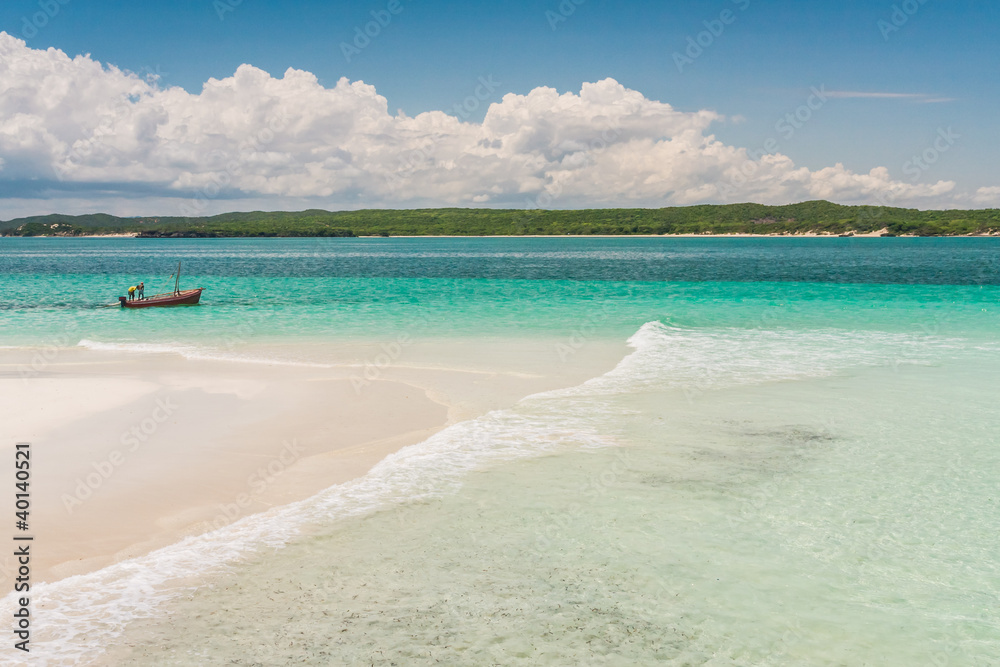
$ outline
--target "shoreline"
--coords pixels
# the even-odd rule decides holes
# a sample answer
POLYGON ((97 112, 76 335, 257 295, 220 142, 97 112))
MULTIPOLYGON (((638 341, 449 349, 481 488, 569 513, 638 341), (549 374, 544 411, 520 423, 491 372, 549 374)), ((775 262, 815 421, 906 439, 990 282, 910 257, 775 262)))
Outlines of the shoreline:
POLYGON ((821 199, 774 205, 749 202, 649 207, 621 206, 588 208, 530 209, 482 207, 370 208, 329 211, 324 209, 261 211, 236 211, 195 217, 134 215, 125 217, 100 213, 73 215, 55 213, 22 217, 0 222, 0 230, 6 233, 49 234, 134 234, 146 238, 200 238, 424 236, 452 237, 505 236, 744 236, 753 237, 788 236, 799 237, 879 234, 887 229, 896 235, 931 236, 1000 236, 998 209, 917 209, 865 204, 842 205, 821 199))
MULTIPOLYGON (((317 235, 278 236, 228 235, 204 236, 146 237, 150 240, 165 240, 270 239, 300 239, 323 238, 358 239, 380 239, 401 238, 410 239, 431 238, 435 239, 540 238, 558 238, 562 239, 581 238, 800 238, 996 238, 1000 237, 1000 232, 977 234, 944 234, 940 235, 890 234, 887 229, 872 232, 822 233, 813 232, 759 234, 749 233, 718 233, 704 234, 696 233, 674 234, 608 234, 510 235, 394 235, 387 236, 373 235, 362 235, 350 237, 332 237, 317 235)), ((49 239, 64 238, 71 239, 142 238, 138 232, 130 233, 73 235, 49 235, 27 236, 0 235, 0 238, 40 238, 49 239)))
MULTIPOLYGON (((494 342, 470 339, 458 344, 414 343, 374 377, 361 374, 376 344, 333 344, 326 346, 335 363, 322 367, 186 359, 175 353, 148 353, 64 348, 53 362, 36 375, 17 377, 28 355, 25 349, 0 349, 0 397, 16 416, 3 425, 7 443, 32 442, 32 526, 41 547, 33 562, 34 581, 49 582, 91 572, 225 526, 247 516, 308 498, 330 487, 363 477, 373 466, 404 447, 421 442, 447 426, 508 406, 531 394, 577 384, 612 369, 629 350, 623 343, 593 342, 568 364, 560 361, 548 341, 494 342)), ((0 577, 9 583, 12 563, 0 557, 0 577)))

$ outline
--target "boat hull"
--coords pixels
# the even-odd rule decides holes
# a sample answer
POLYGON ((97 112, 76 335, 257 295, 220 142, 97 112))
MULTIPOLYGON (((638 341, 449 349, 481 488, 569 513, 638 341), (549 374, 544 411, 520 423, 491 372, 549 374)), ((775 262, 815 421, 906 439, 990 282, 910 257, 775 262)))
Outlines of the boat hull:
POLYGON ((190 305, 198 305, 203 288, 196 288, 198 289, 184 290, 174 294, 169 294, 157 295, 147 298, 135 300, 127 300, 121 301, 122 308, 137 308, 160 307, 190 305))

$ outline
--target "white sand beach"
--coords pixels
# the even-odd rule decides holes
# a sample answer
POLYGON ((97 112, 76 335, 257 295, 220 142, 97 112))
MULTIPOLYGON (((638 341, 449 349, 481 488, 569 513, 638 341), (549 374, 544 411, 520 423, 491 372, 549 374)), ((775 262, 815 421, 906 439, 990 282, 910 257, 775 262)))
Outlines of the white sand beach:
MULTIPOLYGON (((2 428, 6 449, 19 441, 32 443, 32 532, 36 537, 33 579, 39 583, 91 571, 223 526, 251 514, 308 497, 332 485, 360 476, 388 454, 420 441, 449 424, 510 405, 528 394, 576 384, 609 370, 627 351, 622 344, 589 343, 564 361, 557 352, 555 340, 490 343, 479 340, 408 344, 364 343, 229 351, 230 360, 192 357, 164 351, 67 348, 39 363, 37 350, 0 349, 0 405, 6 406, 2 428)), ((11 559, 0 559, 0 573, 7 587, 13 571, 11 559)))

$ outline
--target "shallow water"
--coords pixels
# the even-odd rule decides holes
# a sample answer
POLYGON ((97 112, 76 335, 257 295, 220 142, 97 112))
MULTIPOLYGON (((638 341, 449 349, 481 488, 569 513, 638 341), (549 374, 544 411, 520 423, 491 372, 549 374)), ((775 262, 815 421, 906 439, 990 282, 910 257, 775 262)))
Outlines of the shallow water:
POLYGON ((818 378, 747 385, 728 376, 695 393, 664 387, 622 390, 621 377, 526 402, 517 409, 526 420, 588 407, 584 433, 601 433, 553 447, 511 420, 486 440, 519 429, 525 450, 517 460, 481 468, 452 490, 345 521, 319 520, 287 548, 260 555, 193 596, 170 606, 170 625, 152 621, 133 628, 124 640, 143 647, 126 664, 191 664, 224 656, 251 664, 649 664, 986 665, 1000 660, 1000 629, 997 625, 1000 484, 995 475, 1000 459, 993 432, 1000 415, 995 399, 981 367, 956 358, 944 364, 883 366, 818 378))

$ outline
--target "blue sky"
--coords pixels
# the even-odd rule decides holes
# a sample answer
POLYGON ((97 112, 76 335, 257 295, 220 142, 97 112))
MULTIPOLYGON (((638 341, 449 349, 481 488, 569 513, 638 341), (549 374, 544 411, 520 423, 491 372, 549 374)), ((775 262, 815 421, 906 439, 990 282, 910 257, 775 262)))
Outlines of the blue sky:
POLYGON ((288 67, 312 72, 327 89, 343 77, 370 84, 388 100, 389 111, 403 110, 409 117, 429 110, 450 110, 469 96, 482 76, 500 84, 467 119, 481 122, 488 104, 511 92, 524 95, 543 85, 565 92, 580 92, 581 84, 610 78, 648 98, 687 112, 711 110, 726 117, 708 130, 726 145, 762 149, 770 139, 799 167, 817 170, 839 163, 860 174, 882 165, 900 182, 915 180, 912 158, 933 145, 941 130, 949 128, 953 140, 920 175, 919 181, 951 180, 968 191, 1000 185, 994 164, 1000 138, 997 108, 1000 49, 995 45, 1000 23, 999 3, 968 0, 795 2, 772 0, 712 0, 645 2, 511 0, 487 3, 422 0, 399 0, 391 19, 366 46, 346 59, 342 48, 381 11, 384 20, 391 2, 268 2, 261 0, 179 0, 164 2, 8 0, 0 8, 0 28, 36 49, 55 48, 136 72, 159 72, 161 87, 179 86, 196 95, 208 78, 226 78, 245 62, 280 78, 288 67), (780 120, 798 111, 809 118, 790 135, 780 120), (813 89, 835 93, 803 113, 813 89), (43 22, 36 17, 46 3, 52 16, 43 22), (688 46, 701 36, 701 51, 688 46), (678 67, 677 53, 689 58, 678 67))

